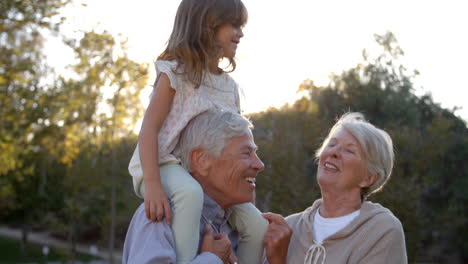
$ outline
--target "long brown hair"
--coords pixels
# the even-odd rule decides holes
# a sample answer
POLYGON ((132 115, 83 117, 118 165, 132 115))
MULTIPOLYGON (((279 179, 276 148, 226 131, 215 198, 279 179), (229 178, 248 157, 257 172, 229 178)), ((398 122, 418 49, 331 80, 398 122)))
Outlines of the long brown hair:
MULTIPOLYGON (((176 60, 178 65, 175 73, 183 74, 186 80, 192 82, 196 88, 200 86, 205 72, 209 72, 211 65, 222 57, 223 52, 221 47, 217 42, 215 38, 216 31, 222 24, 232 24, 236 26, 245 26, 248 16, 247 11, 241 0, 183 0, 178 8, 172 32, 165 49, 158 58, 164 60, 176 60)), ((233 58, 229 58, 229 73, 235 70, 236 64, 233 58)), ((218 72, 223 72, 223 69, 217 67, 218 72)))

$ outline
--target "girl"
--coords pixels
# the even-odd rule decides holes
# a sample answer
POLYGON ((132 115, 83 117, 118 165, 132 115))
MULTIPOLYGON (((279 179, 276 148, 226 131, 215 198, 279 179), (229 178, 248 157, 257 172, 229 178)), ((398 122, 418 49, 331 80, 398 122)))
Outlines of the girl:
MULTIPOLYGON (((157 76, 151 100, 145 114, 139 138, 139 143, 130 162, 129 168, 137 195, 144 198, 147 217, 153 221, 160 221, 165 217, 167 224, 171 223, 176 245, 177 263, 186 263, 193 259, 197 253, 199 240, 199 222, 203 205, 203 192, 200 186, 182 166, 164 166, 168 164, 180 164, 179 160, 172 153, 177 143, 180 133, 190 120, 202 112, 213 108, 222 111, 233 111, 240 112, 238 88, 234 81, 218 64, 222 58, 228 58, 232 72, 236 65, 234 59, 237 47, 243 35, 242 28, 247 20, 247 12, 241 0, 182 0, 177 12, 172 32, 166 48, 155 63, 157 76), (173 216, 167 199, 170 198, 173 216)), ((249 264, 259 263, 263 249, 263 236, 267 228, 267 222, 250 202, 235 207, 229 220, 231 224, 240 234, 241 239, 237 251, 237 255, 241 263, 249 264)))

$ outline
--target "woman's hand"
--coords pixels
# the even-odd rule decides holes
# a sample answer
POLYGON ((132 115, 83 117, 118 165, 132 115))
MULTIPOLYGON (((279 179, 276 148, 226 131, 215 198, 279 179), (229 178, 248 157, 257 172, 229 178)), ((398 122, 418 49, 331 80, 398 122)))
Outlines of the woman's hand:
POLYGON ((292 234, 292 230, 282 216, 278 214, 268 213, 263 213, 263 217, 268 220, 269 224, 267 231, 264 238, 264 244, 266 252, 266 256, 270 264, 285 264, 287 256, 289 244, 292 234))
POLYGON ((145 190, 144 197, 145 209, 146 215, 148 219, 154 222, 161 221, 165 218, 168 225, 171 223, 172 217, 171 210, 167 196, 162 186, 159 182, 155 181, 145 181, 145 190))

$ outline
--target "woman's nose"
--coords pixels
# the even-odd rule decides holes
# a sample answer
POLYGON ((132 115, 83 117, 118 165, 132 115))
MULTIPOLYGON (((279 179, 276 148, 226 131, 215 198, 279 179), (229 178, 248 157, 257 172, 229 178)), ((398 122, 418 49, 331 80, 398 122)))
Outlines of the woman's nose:
POLYGON ((330 156, 335 157, 333 158, 338 158, 339 156, 340 150, 341 152, 341 147, 337 145, 333 147, 330 150, 330 156))

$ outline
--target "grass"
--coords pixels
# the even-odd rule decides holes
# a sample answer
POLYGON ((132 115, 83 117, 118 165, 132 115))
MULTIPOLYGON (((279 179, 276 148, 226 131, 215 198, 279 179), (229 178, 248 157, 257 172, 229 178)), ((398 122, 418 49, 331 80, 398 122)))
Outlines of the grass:
MULTIPOLYGON (((19 241, 4 237, 0 237, 0 264, 25 263, 44 263, 52 261, 55 262, 62 262, 67 263, 72 259, 71 254, 69 250, 59 249, 50 248, 48 256, 46 258, 42 253, 42 247, 37 245, 31 244, 27 244, 25 248, 24 253, 21 250, 21 245, 19 241)), ((98 259, 88 255, 76 254, 75 260, 84 262, 98 259)))

